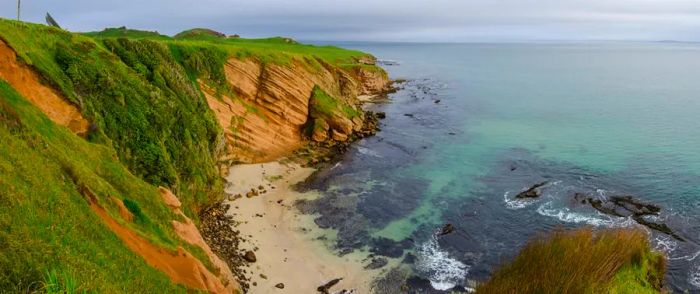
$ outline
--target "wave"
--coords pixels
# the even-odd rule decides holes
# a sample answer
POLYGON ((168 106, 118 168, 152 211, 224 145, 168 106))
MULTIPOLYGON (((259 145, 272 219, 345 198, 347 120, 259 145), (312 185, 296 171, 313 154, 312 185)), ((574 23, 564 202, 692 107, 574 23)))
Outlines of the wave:
POLYGON ((700 264, 697 264, 691 271, 689 276, 689 280, 688 282, 692 285, 698 288, 700 288, 700 264))
POLYGON ((678 242, 667 235, 658 235, 653 239, 652 243, 655 245, 654 248, 655 251, 659 251, 665 253, 668 257, 669 259, 673 258, 669 255, 673 252, 678 248, 678 242))
POLYGON ((559 208, 555 208, 552 201, 545 203, 535 210, 541 215, 556 218, 560 221, 570 223, 582 223, 599 227, 626 227, 635 225, 635 221, 630 218, 612 217, 598 213, 597 215, 591 215, 574 212, 570 209, 566 207, 559 208))
POLYGON ((514 199, 510 199, 509 196, 511 191, 506 191, 503 196, 506 208, 515 210, 516 209, 521 209, 531 205, 538 202, 537 201, 533 200, 514 199))
POLYGON ((360 154, 373 157, 382 158, 382 156, 378 153, 377 152, 367 148, 363 147, 357 147, 357 150, 360 154))
POLYGON ((432 235, 431 239, 421 245, 416 252, 417 257, 416 262, 416 270, 428 278, 432 287, 438 290, 448 290, 463 282, 467 274, 470 267, 456 259, 450 257, 448 252, 441 249, 439 246, 436 235, 432 235))

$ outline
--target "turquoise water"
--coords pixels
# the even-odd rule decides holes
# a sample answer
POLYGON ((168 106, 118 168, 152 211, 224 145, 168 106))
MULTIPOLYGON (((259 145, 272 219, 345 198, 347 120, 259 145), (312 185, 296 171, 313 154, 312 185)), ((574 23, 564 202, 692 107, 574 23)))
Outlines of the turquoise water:
POLYGON ((325 192, 326 198, 314 204, 322 214, 316 223, 339 230, 339 248, 369 247, 378 253, 387 255, 410 254, 416 257, 412 264, 418 278, 429 281, 433 288, 444 289, 473 280, 483 280, 504 257, 512 256, 523 242, 535 233, 561 226, 636 226, 633 221, 601 215, 589 208, 572 205, 570 199, 574 192, 582 191, 594 195, 631 194, 641 199, 659 204, 664 208, 660 217, 688 241, 680 242, 658 232, 650 232, 650 238, 656 247, 667 252, 671 260, 668 280, 674 290, 700 291, 700 246, 700 127, 700 45, 649 43, 530 44, 360 44, 342 44, 373 53, 381 59, 397 61, 398 65, 385 65, 392 78, 404 78, 408 80, 389 101, 370 107, 388 113, 378 136, 360 142, 339 165, 319 177, 314 187, 325 192), (553 182, 541 199, 528 203, 516 203, 511 196, 542 179, 553 182), (443 223, 453 223, 457 233, 438 240, 432 235, 443 223), (449 260, 452 269, 440 268, 449 260))

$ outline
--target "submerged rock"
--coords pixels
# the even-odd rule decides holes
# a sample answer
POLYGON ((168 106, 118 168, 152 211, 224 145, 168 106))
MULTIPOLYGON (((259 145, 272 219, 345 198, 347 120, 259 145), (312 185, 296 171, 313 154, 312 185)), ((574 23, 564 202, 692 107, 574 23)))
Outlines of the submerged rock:
POLYGON ((540 196, 542 188, 550 182, 548 181, 543 181, 545 182, 541 182, 534 185, 528 189, 517 194, 515 197, 520 199, 527 198, 536 198, 540 196))
POLYGON ((371 262, 363 268, 366 269, 371 269, 369 270, 381 268, 387 265, 388 264, 388 260, 385 258, 380 257, 376 258, 373 258, 371 262))
POLYGON ((449 224, 445 224, 438 233, 437 235, 439 236, 443 236, 451 233, 454 231, 454 227, 452 224, 448 223, 449 224))
POLYGON ((279 283, 274 286, 279 289, 284 289, 285 285, 283 283, 279 283))

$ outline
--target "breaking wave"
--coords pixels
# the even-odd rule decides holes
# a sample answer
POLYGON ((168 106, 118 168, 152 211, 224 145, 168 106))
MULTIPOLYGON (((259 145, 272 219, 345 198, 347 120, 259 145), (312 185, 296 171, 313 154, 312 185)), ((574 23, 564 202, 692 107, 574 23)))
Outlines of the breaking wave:
POLYGON ((436 235, 432 235, 431 239, 421 245, 417 250, 416 269, 424 276, 428 278, 432 287, 438 290, 448 290, 463 282, 470 267, 456 259, 450 257, 448 252, 442 250, 439 246, 436 235))
POLYGON ((511 191, 508 191, 504 193, 504 201, 507 209, 519 209, 524 208, 533 204, 537 202, 532 200, 513 199, 509 198, 510 192, 511 191))
POLYGON ((556 218, 562 222, 573 223, 582 223, 594 226, 603 227, 625 227, 634 225, 635 223, 632 219, 628 218, 612 217, 600 214, 595 215, 588 215, 571 211, 572 210, 566 207, 559 208, 555 208, 553 203, 551 201, 545 203, 537 208, 537 212, 541 215, 556 218))
POLYGON ((693 266, 693 268, 689 276, 689 283, 694 286, 700 288, 700 264, 693 266))

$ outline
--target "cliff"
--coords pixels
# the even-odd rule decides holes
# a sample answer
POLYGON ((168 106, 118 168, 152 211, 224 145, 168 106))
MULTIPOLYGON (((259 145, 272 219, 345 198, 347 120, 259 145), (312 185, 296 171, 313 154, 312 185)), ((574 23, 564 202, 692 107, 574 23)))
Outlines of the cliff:
POLYGON ((218 167, 237 162, 259 162, 284 156, 310 141, 350 140, 364 124, 365 115, 358 105, 357 95, 384 91, 388 82, 386 74, 373 64, 373 57, 358 51, 304 45, 285 38, 249 40, 200 29, 187 31, 173 38, 155 33, 116 28, 94 33, 77 34, 50 27, 0 19, 0 142, 0 191, 1 229, 0 289, 61 291, 84 290, 103 292, 183 292, 194 289, 225 293, 243 290, 235 281, 242 273, 211 251, 197 227, 201 210, 224 196, 218 167))
POLYGON ((229 144, 224 159, 233 162, 264 162, 290 154, 312 136, 318 141, 333 139, 344 142, 353 132, 361 129, 364 122, 363 114, 358 105, 357 96, 380 92, 385 90, 388 84, 388 79, 385 73, 377 70, 369 71, 358 65, 349 70, 334 66, 319 58, 293 59, 286 64, 263 62, 255 58, 231 58, 224 64, 226 80, 233 92, 218 97, 204 82, 200 82, 210 107, 215 111, 219 124, 223 127, 229 144), (347 111, 327 109, 325 113, 316 110, 320 109, 318 95, 322 91, 327 100, 322 102, 342 105, 347 111), (306 131, 315 125, 316 118, 327 122, 331 125, 325 127, 319 136, 306 131))

